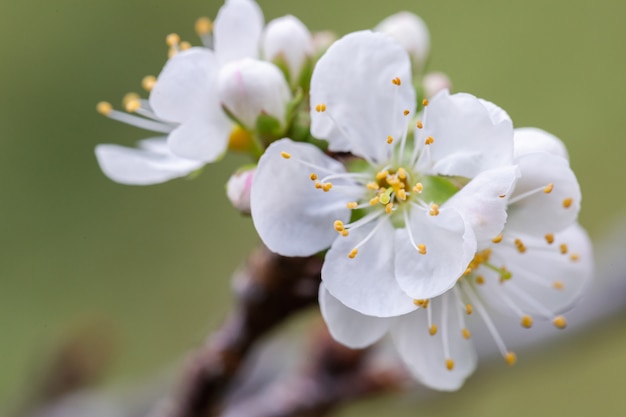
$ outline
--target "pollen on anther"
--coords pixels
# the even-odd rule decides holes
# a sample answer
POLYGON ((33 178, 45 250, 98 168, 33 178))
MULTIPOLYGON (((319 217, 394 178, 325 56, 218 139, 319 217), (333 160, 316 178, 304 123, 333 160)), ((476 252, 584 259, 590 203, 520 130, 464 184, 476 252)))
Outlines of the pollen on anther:
POLYGON ((570 260, 574 262, 576 262, 580 260, 580 255, 576 253, 574 253, 570 255, 570 260))
POLYGON ((411 112, 407 109, 405 109, 403 113, 404 116, 408 116, 410 113, 411 112))
POLYGON ((476 282, 479 286, 480 285, 484 284, 485 281, 483 276, 480 276, 476 277, 476 282))
POLYGON ((554 282, 553 283, 553 288, 560 290, 564 289, 564 285, 562 281, 556 281, 554 282))
POLYGON ((358 202, 348 202, 346 205, 347 208, 350 209, 356 209, 358 206, 358 202))
POLYGON ((549 183, 543 190, 543 192, 547 194, 551 193, 554 187, 553 183, 549 183))
POLYGON ((290 159, 292 155, 287 152, 283 151, 279 154, 285 159, 290 159))
POLYGON ((471 338, 471 334, 469 330, 467 328, 463 328, 462 330, 461 328, 462 336, 467 340, 469 340, 471 338))
POLYGON ((395 77, 397 78, 392 79, 392 83, 397 86, 400 86, 401 84, 401 79, 399 77, 395 77))
POLYGON ((422 129, 423 128, 423 124, 422 121, 417 121, 416 126, 418 129, 422 129))
POLYGON ((110 103, 105 101, 102 101, 97 104, 96 108, 97 112, 101 114, 106 116, 110 114, 111 113, 113 109, 111 104, 110 103))
POLYGON ((429 327, 429 334, 432 336, 436 335, 436 334, 438 330, 437 325, 433 324, 429 327))
POLYGON ((427 99, 423 99, 422 103, 424 107, 428 106, 429 102, 427 99))
POLYGON ((562 203, 564 208, 570 208, 573 202, 573 199, 571 198, 565 198, 562 203))
POLYGON ((143 89, 149 92, 153 89, 156 83, 156 77, 152 76, 153 75, 148 75, 143 78, 141 84, 143 89))
POLYGON ((424 305, 425 301, 424 299, 414 299, 413 302, 416 306, 421 307, 424 305))
POLYGON ((388 144, 392 144, 394 139, 392 136, 388 136, 387 138, 387 142, 388 144))
POLYGON ((374 191, 379 189, 381 187, 375 182, 371 182, 366 185, 367 188, 374 191))
POLYGON ((207 17, 201 17, 196 20, 195 25, 195 30, 199 37, 200 36, 210 33, 213 31, 213 22, 207 17))
POLYGON ((357 255, 358 254, 358 250, 359 249, 356 248, 352 249, 348 255, 348 256, 350 259, 354 259, 357 255))
POLYGON ((407 175, 406 170, 402 167, 398 169, 397 174, 398 178, 402 180, 406 179, 407 175))
POLYGON ((439 215, 439 205, 435 203, 432 203, 430 209, 429 213, 431 216, 435 216, 439 215))
POLYGON ((432 136, 428 136, 425 140, 425 142, 423 142, 427 145, 431 145, 430 144, 434 143, 434 138, 432 136))
POLYGON ((422 192, 424 188, 422 183, 418 182, 418 184, 417 182, 413 188, 413 191, 417 193, 421 193, 422 192))
POLYGON ((193 46, 187 41, 182 41, 179 46, 180 50, 184 50, 183 51, 191 48, 193 46))
POLYGON ((406 192, 404 189, 399 189, 396 194, 397 198, 404 201, 407 197, 406 192))
POLYGON ((394 204, 392 203, 387 203, 385 207, 385 211, 387 214, 391 214, 393 210, 394 204))
POLYGON ((310 179, 313 181, 317 180, 318 178, 317 174, 313 173, 310 174, 310 179))
POLYGON ((317 189, 321 189, 323 188, 323 184, 319 181, 315 181, 315 188, 317 189))
POLYGON ((326 110, 326 105, 322 103, 323 104, 317 104, 315 108, 317 112, 325 112, 326 110))
POLYGON ((524 253, 526 252, 526 248, 522 241, 518 238, 519 239, 515 239, 514 243, 519 253, 524 253))
POLYGON ((335 230, 338 232, 342 232, 344 229, 344 223, 340 220, 336 220, 333 225, 335 230))
POLYGON ((512 366, 516 363, 517 359, 517 357, 515 353, 513 352, 507 352, 504 358, 506 363, 510 366, 512 366))
POLYGON ((329 182, 322 185, 322 190, 325 192, 327 192, 331 190, 333 186, 333 184, 329 182))
POLYGON ((562 329, 566 328, 567 324, 565 317, 561 316, 558 316, 553 319, 553 323, 557 328, 562 329))
POLYGON ((492 242, 496 244, 501 242, 503 239, 503 238, 502 234, 499 234, 499 235, 492 239, 492 242))
POLYGON ((445 363, 446 365, 447 370, 452 371, 455 365, 454 361, 451 359, 446 359, 445 363))
POLYGON ((346 229, 342 230, 340 233, 343 237, 347 237, 349 235, 349 231, 346 229))
POLYGON ((554 235, 551 233, 549 233, 544 236, 546 241, 548 244, 552 244, 554 241, 554 235))
POLYGON ((166 42, 167 46, 172 47, 176 46, 180 41, 180 37, 179 35, 175 33, 172 33, 166 36, 166 42))
POLYGON ((466 314, 471 315, 473 312, 473 307, 470 303, 466 304, 465 308, 466 310, 466 314))
POLYGON ((418 252, 423 255, 425 255, 427 252, 427 248, 425 244, 418 244, 417 247, 418 252))
POLYGON ((377 205, 379 201, 379 197, 377 196, 376 196, 370 200, 369 203, 372 206, 377 205))
POLYGON ((533 320, 531 316, 525 315, 521 317, 521 326, 525 328, 531 328, 533 324, 533 320))
POLYGON ((382 170, 384 171, 381 171, 376 174, 376 178, 377 180, 381 180, 385 178, 389 175, 389 172, 386 170, 382 170))
POLYGON ((568 248, 567 244, 562 244, 559 246, 561 254, 567 254, 568 250, 568 248))

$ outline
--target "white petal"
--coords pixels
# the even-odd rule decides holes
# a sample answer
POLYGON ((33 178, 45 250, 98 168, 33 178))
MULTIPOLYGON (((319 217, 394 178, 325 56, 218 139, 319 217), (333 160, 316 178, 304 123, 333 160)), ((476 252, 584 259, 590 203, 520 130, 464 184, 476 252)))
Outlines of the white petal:
POLYGON ((424 137, 432 136, 435 142, 429 145, 430 159, 430 167, 425 168, 431 172, 444 175, 457 175, 472 178, 482 171, 511 164, 513 155, 513 130, 512 123, 506 112, 493 104, 464 93, 451 95, 445 89, 435 96, 426 108, 423 122, 424 128, 418 131, 424 137))
POLYGON ((322 315, 333 338, 344 345, 354 349, 364 348, 372 344, 382 338, 388 330, 392 319, 368 316, 360 313, 347 307, 329 293, 322 282, 320 286, 319 297, 319 302, 322 315))
POLYGON ((396 249, 395 266, 396 278, 401 288, 410 296, 415 299, 426 299, 438 296, 453 287, 472 259, 476 250, 476 240, 471 227, 463 218, 459 212, 451 208, 441 208, 438 216, 430 216, 428 212, 414 209, 409 216, 409 223, 402 229, 396 230, 396 249), (416 245, 424 244, 426 248, 426 253, 422 254, 413 246, 407 228, 410 228, 416 245))
POLYGON ((166 145, 165 138, 155 138, 142 141, 139 145, 142 149, 131 148, 112 144, 102 144, 96 146, 95 153, 101 168, 107 177, 119 183, 131 185, 145 185, 161 183, 176 178, 185 176, 202 167, 203 163, 178 157, 172 154, 166 145))
POLYGON ((457 309, 457 298, 449 292, 444 295, 431 300, 429 308, 433 309, 432 313, 433 323, 437 325, 438 331, 434 336, 430 336, 426 310, 422 309, 397 319, 395 325, 391 330, 391 334, 399 354, 417 380, 431 388, 444 391, 453 391, 459 389, 463 384, 466 378, 474 372, 477 362, 477 356, 471 342, 463 337, 462 328, 457 309), (444 345, 443 341, 444 333, 447 338, 449 349, 449 358, 444 354, 444 345), (452 370, 447 370, 446 363, 448 359, 454 360, 454 366, 452 370), (443 312, 446 307, 445 318, 443 312))
POLYGON ((220 9, 215 20, 214 29, 214 46, 218 61, 223 65, 232 61, 244 58, 258 58, 260 38, 264 23, 263 13, 257 3, 251 0, 227 0, 225 4, 220 9))
POLYGON ((408 55, 399 45, 386 35, 364 31, 350 34, 334 43, 316 65, 311 82, 311 133, 318 138, 328 140, 330 150, 351 152, 356 155, 378 162, 385 162, 391 149, 387 143, 387 136, 399 138, 409 120, 403 114, 403 110, 408 110, 413 114, 415 106, 415 95, 411 80, 411 67, 408 55), (326 104, 326 111, 317 113, 316 108, 318 104, 326 104), (402 81, 400 86, 394 85, 392 81, 397 77, 402 81))
POLYGON ((222 113, 221 108, 216 96, 216 90, 217 76, 219 68, 214 54, 206 48, 191 48, 175 55, 168 61, 159 75, 156 83, 150 95, 150 105, 159 118, 168 121, 180 123, 198 116, 205 116, 215 112, 222 113))
POLYGON ((314 54, 312 36, 308 29, 300 20, 293 16, 288 15, 283 17, 275 19, 269 22, 265 29, 262 42, 264 58, 269 61, 274 61, 281 58, 286 64, 292 86, 298 82, 305 64, 314 54))
POLYGON ((285 119, 287 105, 291 98, 290 89, 281 71, 274 65, 268 62, 250 59, 242 59, 225 65, 221 70, 219 75, 218 94, 221 103, 240 121, 251 130, 255 130, 257 118, 262 114, 267 114, 277 119, 283 126, 287 123, 285 119))
POLYGON ((556 156, 560 156, 567 160, 569 159, 566 147, 565 146, 562 141, 555 136, 543 130, 537 128, 528 127, 524 128, 517 128, 514 132, 514 154, 516 158, 523 155, 530 153, 543 151, 556 156))
POLYGON ((517 183, 511 199, 507 229, 541 235, 557 232, 571 225, 576 219, 580 210, 581 194, 578 182, 567 161, 561 157, 540 152, 520 156, 516 161, 521 170, 521 176, 517 183), (516 202, 516 198, 534 190, 540 190, 516 202), (548 187, 552 183, 552 191, 548 193, 542 191, 543 187, 548 187))
POLYGON ((346 204, 350 199, 332 190, 325 192, 315 187, 309 176, 315 170, 299 162, 301 160, 324 168, 324 172, 319 171, 315 173, 321 177, 330 173, 341 173, 345 171, 343 165, 324 154, 313 145, 293 142, 289 139, 283 139, 272 143, 261 158, 253 182, 251 196, 251 207, 254 224, 259 235, 268 248, 274 252, 286 256, 307 256, 312 255, 328 247, 339 236, 333 226, 335 220, 348 221, 351 210, 347 209, 346 204), (281 152, 292 154, 290 159, 282 158, 281 152))
POLYGON ((593 255, 590 239, 580 225, 576 224, 555 235, 555 241, 551 246, 542 238, 535 238, 525 235, 513 235, 520 239, 528 247, 525 253, 518 252, 512 245, 498 244, 493 247, 492 262, 498 266, 503 262, 513 277, 501 284, 497 277, 490 277, 484 273, 487 269, 482 267, 476 272, 485 276, 485 284, 475 286, 483 298, 489 305, 509 314, 517 314, 510 304, 510 299, 526 314, 550 319, 554 316, 570 308, 582 295, 590 283, 593 272, 593 255), (559 244, 566 244, 568 252, 563 255, 560 251, 559 244), (503 297, 503 292, 509 299, 503 297))
POLYGON ((507 218, 507 205, 509 200, 505 198, 511 192, 519 175, 519 169, 515 166, 508 166, 482 172, 468 183, 468 184, 445 203, 445 208, 456 208, 472 227, 478 242, 496 237, 502 230, 507 218))
POLYGON ((220 117, 222 113, 220 108, 220 113, 213 113, 204 118, 198 117, 187 120, 169 134, 168 139, 168 144, 173 153, 181 157, 191 159, 207 162, 212 162, 220 158, 227 149, 229 136, 233 126, 229 119, 220 117))
POLYGON ((322 280, 330 293, 348 307, 368 316, 387 317, 400 315, 412 311, 416 308, 412 299, 401 290, 394 278, 394 228, 387 219, 382 219, 380 224, 375 221, 350 232, 349 236, 337 238, 326 255, 322 271, 322 280), (362 241, 376 226, 379 226, 375 234, 363 245, 358 248, 358 254, 353 260, 347 256, 355 246, 362 241))
POLYGON ((417 70, 421 69, 426 62, 430 48, 430 35, 427 27, 423 20, 418 16, 412 13, 404 11, 393 15, 386 18, 376 26, 374 30, 378 32, 382 32, 394 38, 410 55, 417 70))

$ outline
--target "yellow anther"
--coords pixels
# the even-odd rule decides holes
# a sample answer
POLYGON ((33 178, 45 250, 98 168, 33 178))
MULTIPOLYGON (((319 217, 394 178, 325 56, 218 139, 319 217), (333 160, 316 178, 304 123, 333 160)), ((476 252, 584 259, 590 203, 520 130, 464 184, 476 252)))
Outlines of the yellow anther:
POLYGON ((407 173, 405 169, 401 167, 397 171, 397 177, 402 180, 406 179, 407 175, 407 173))
POLYGON ((280 153, 283 158, 285 159, 289 159, 291 158, 291 154, 288 153, 284 151, 283 151, 280 153))
POLYGON ((427 252, 427 248, 425 244, 418 244, 417 247, 418 252, 423 255, 425 255, 427 252))
POLYGON ((213 30, 213 22, 207 17, 201 17, 196 20, 195 25, 195 31, 199 37, 200 36, 205 35, 212 32, 213 30))
POLYGON ((109 102, 103 101, 102 101, 97 104, 96 108, 97 112, 103 115, 108 116, 113 110, 112 106, 109 102))
POLYGON ((385 179, 389 174, 390 173, 386 170, 382 170, 384 171, 379 171, 376 175, 376 179, 379 180, 385 179))
POLYGON ((516 362, 517 361, 517 357, 515 353, 513 352, 507 352, 504 358, 506 362, 509 366, 513 366, 516 362))
POLYGON ((416 126, 418 129, 422 129, 423 128, 423 124, 421 120, 418 120, 416 124, 416 126))
POLYGON ((341 232, 340 232, 343 237, 347 237, 349 235, 349 231, 346 229, 345 229, 341 232))
POLYGON ((426 299, 424 302, 422 307, 424 308, 428 308, 430 301, 430 299, 426 299))
POLYGON ((463 271, 463 276, 467 276, 467 275, 471 274, 472 270, 472 268, 468 266, 464 272, 463 271))
POLYGON ((551 233, 549 233, 544 236, 546 241, 548 244, 552 244, 554 241, 554 235, 551 233))
POLYGON ((525 328, 531 328, 533 323, 533 320, 531 316, 525 315, 521 317, 521 326, 525 328))
POLYGON ((413 191, 417 193, 421 193, 423 191, 424 187, 422 183, 418 182, 418 184, 417 182, 413 188, 413 191))
POLYGON ((520 253, 524 253, 526 252, 526 248, 522 241, 518 238, 519 239, 515 239, 514 243, 517 249, 520 253))
POLYGON ((551 193, 554 187, 553 183, 549 183, 543 190, 543 192, 547 194, 551 193))
POLYGON ((141 82, 142 88, 147 91, 152 91, 156 83, 156 77, 151 75, 148 75, 143 78, 141 82))
POLYGON ((433 324, 429 327, 429 334, 432 336, 436 335, 436 334, 438 330, 437 325, 433 324))
POLYGON ((379 197, 377 196, 373 198, 369 201, 369 204, 373 206, 377 204, 378 204, 379 200, 379 197))
POLYGON ((570 260, 574 262, 576 262, 580 260, 580 255, 576 253, 574 253, 570 255, 570 260))
POLYGON ((416 306, 421 307, 424 305, 425 301, 424 299, 414 299, 413 302, 416 306))
POLYGON ((187 41, 182 41, 179 46, 179 49, 182 50, 186 50, 191 48, 193 46, 187 41))
POLYGON ((562 329, 566 328, 567 324, 565 317, 561 316, 558 316, 553 319, 553 323, 557 328, 562 329))
POLYGON ((554 282, 553 283, 553 288, 560 290, 564 289, 564 285, 562 281, 556 281, 554 282))
POLYGON ((432 203, 430 209, 429 213, 431 216, 435 216, 439 215, 439 205, 434 203, 432 203))
POLYGON ((422 103, 424 107, 428 106, 429 102, 427 99, 423 99, 422 103))
POLYGON ((570 208, 573 202, 573 199, 571 198, 565 198, 562 203, 564 208, 570 208))
POLYGON ((321 182, 317 181, 315 181, 315 188, 318 189, 322 189, 323 186, 321 182))
POLYGON ((476 277, 476 282, 479 286, 480 285, 484 284, 485 281, 483 276, 480 276, 476 277))
POLYGON ((166 43, 169 47, 173 47, 177 45, 180 41, 180 39, 179 35, 175 33, 170 33, 172 34, 167 35, 166 39, 166 43))
POLYGON ((428 136, 425 140, 425 142, 423 142, 427 145, 431 145, 430 144, 434 143, 434 138, 432 136, 428 136))
POLYGON ((392 203, 387 203, 385 207, 385 211, 387 214, 391 214, 393 211, 394 204, 392 203))
POLYGON ((404 201, 407 197, 406 192, 404 189, 399 189, 396 194, 397 198, 404 201))
POLYGON ((392 144, 394 139, 392 136, 388 136, 387 138, 387 142, 388 144, 392 144))
POLYGON ((492 242, 496 244, 501 242, 503 239, 503 238, 502 234, 499 234, 499 235, 492 239, 492 242))
POLYGON ((454 361, 451 359, 447 359, 446 358, 445 363, 447 370, 452 371, 455 365, 454 361))
POLYGON ((471 338, 471 334, 469 330, 466 328, 461 329, 462 335, 466 340, 469 340, 471 338))
POLYGON ((335 230, 338 232, 342 232, 344 229, 344 223, 340 220, 336 220, 333 225, 335 230))
POLYGON ((346 205, 347 208, 350 209, 356 209, 358 206, 358 202, 348 202, 346 205))
POLYGON ((313 181, 317 180, 318 178, 317 174, 313 173, 310 174, 310 179, 313 181))
POLYGON ((405 109, 403 113, 405 115, 403 116, 408 116, 410 113, 411 112, 407 109, 405 109))
POLYGON ((561 254, 567 254, 568 250, 568 248, 567 244, 562 244, 559 246, 561 254))
POLYGON ((377 190, 381 187, 375 182, 369 182, 366 187, 371 190, 377 190))
POLYGON ((354 259, 357 255, 358 254, 358 250, 359 249, 356 248, 352 249, 348 255, 348 256, 350 259, 354 259))
POLYGON ((135 93, 129 93, 124 96, 122 101, 124 107, 127 112, 131 113, 136 111, 140 109, 141 107, 141 103, 139 97, 139 95, 135 93))
POLYGON ((331 190, 333 186, 333 184, 329 182, 324 184, 323 183, 322 190, 325 192, 327 192, 331 190))
POLYGON ((392 79, 392 83, 397 86, 400 86, 401 84, 401 79, 399 77, 395 77, 397 78, 392 79))
POLYGON ((326 110, 326 105, 322 103, 323 104, 317 104, 315 108, 317 112, 325 112, 326 110))
POLYGON ((504 194, 502 195, 497 196, 502 199, 506 197, 506 195, 504 194))
POLYGON ((465 307, 466 311, 467 314, 470 315, 473 313, 473 307, 472 305, 468 303, 465 307))

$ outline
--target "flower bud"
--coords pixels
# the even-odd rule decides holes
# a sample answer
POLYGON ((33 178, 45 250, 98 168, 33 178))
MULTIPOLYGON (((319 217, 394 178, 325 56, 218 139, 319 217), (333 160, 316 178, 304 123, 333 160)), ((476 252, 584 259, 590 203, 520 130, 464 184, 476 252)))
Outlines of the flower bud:
POLYGON ((321 31, 313 33, 313 47, 315 55, 318 56, 324 53, 338 38, 337 34, 331 31, 321 31))
POLYGON ((404 11, 393 15, 386 18, 376 26, 375 31, 385 33, 389 35, 393 38, 408 52, 412 59, 414 67, 413 71, 417 72, 421 70, 426 62, 430 48, 430 36, 426 25, 420 17, 412 13, 404 11))
POLYGON ((222 104, 228 112, 248 129, 255 130, 258 116, 266 115, 276 119, 282 128, 285 124, 286 112, 288 103, 291 99, 290 89, 281 71, 274 65, 268 62, 250 59, 242 59, 225 64, 220 71, 218 83, 218 95, 222 104))
POLYGON ((231 176, 226 185, 226 190, 227 196, 234 208, 241 212, 243 214, 250 214, 250 194, 254 175, 256 171, 256 167, 249 169, 240 169, 231 176))
POLYGON ((312 58, 314 50, 312 36, 308 29, 300 20, 293 16, 288 15, 283 17, 275 19, 269 22, 265 29, 262 41, 263 55, 266 60, 285 65, 291 85, 296 85, 308 60, 312 58))
POLYGON ((429 99, 433 97, 439 92, 445 89, 451 90, 452 85, 451 81, 448 76, 444 73, 440 72, 432 72, 425 75, 422 82, 423 83, 424 93, 425 97, 429 99))

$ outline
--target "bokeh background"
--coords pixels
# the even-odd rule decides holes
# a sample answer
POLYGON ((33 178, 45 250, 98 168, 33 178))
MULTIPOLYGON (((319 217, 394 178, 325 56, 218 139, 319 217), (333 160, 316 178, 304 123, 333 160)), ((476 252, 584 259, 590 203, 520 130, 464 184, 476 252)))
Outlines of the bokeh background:
MULTIPOLYGON (((113 359, 102 384, 103 388, 143 381, 176 361, 220 323, 231 303, 229 276, 257 241, 251 222, 230 209, 222 187, 232 171, 246 160, 231 156, 210 167, 196 180, 180 180, 153 187, 130 187, 112 183, 100 172, 93 154, 95 144, 105 142, 128 144, 148 136, 143 131, 111 121, 95 113, 95 103, 106 99, 119 107, 123 94, 139 90, 143 75, 157 75, 166 58, 165 35, 173 31, 198 44, 192 28, 197 16, 214 16, 222 2, 211 0, 28 0, 0 2, 0 37, 3 41, 0 75, 0 404, 9 405, 26 391, 48 354, 66 338, 85 326, 103 330, 101 346, 112 346, 113 359)), ((385 16, 406 8, 423 16, 433 36, 430 69, 448 72, 457 91, 467 91, 495 102, 507 110, 517 126, 539 126, 561 137, 567 145, 585 196, 580 220, 596 242, 601 242, 626 215, 624 109, 626 62, 626 2, 617 0, 532 0, 505 2, 494 0, 387 1, 329 0, 286 2, 259 0, 268 20, 288 13, 298 15, 312 30, 331 29, 340 34, 373 26, 385 16)), ((600 323, 585 333, 530 355, 511 370, 499 362, 482 367, 460 392, 436 395, 429 402, 412 395, 394 396, 343 408, 338 416, 393 416, 438 415, 491 416, 626 415, 622 375, 626 374, 626 324, 620 317, 600 323)))

